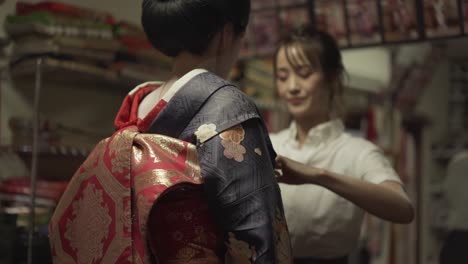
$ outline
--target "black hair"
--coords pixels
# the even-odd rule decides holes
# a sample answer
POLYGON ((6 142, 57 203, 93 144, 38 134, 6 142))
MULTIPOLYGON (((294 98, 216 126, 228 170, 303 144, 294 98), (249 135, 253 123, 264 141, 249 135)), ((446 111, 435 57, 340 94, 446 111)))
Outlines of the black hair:
POLYGON ((330 94, 331 108, 332 106, 339 116, 344 114, 344 105, 342 97, 344 90, 345 67, 342 60, 342 56, 338 45, 333 36, 326 32, 317 30, 311 26, 303 26, 296 29, 284 37, 279 47, 276 52, 274 59, 274 69, 276 75, 277 65, 276 61, 280 50, 284 48, 288 62, 296 72, 305 63, 322 72, 326 81, 332 85, 330 88, 330 94))
POLYGON ((199 55, 203 54, 206 50, 213 37, 223 28, 226 23, 232 23, 235 34, 244 33, 249 22, 250 8, 250 0, 143 0, 141 21, 144 30, 149 40, 154 47, 166 55, 171 57, 175 57, 182 51, 187 51, 194 54, 199 55))

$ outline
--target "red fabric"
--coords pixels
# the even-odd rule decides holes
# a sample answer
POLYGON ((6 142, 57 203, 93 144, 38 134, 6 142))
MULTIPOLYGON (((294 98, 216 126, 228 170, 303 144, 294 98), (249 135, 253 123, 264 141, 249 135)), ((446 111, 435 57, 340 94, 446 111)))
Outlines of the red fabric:
POLYGON ((220 242, 213 220, 209 214, 207 205, 203 198, 203 183, 195 147, 187 142, 161 135, 140 134, 135 126, 130 126, 116 132, 111 138, 101 141, 73 177, 55 211, 49 226, 51 246, 54 263, 132 263, 151 264, 148 240, 153 242, 153 255, 159 259, 159 263, 203 263, 207 264, 220 263, 216 253, 220 242))
POLYGON ((150 43, 146 38, 142 38, 137 36, 121 36, 119 39, 123 45, 129 49, 130 51, 147 50, 152 50, 154 49, 150 43))
POLYGON ((156 257, 158 263, 193 263, 216 264, 221 263, 217 253, 221 243, 220 236, 203 195, 203 184, 195 146, 187 142, 161 135, 144 134, 157 116, 167 103, 161 100, 143 120, 138 118, 138 108, 143 98, 161 86, 147 85, 126 97, 116 118, 115 125, 118 130, 111 138, 101 141, 73 177, 50 222, 50 236, 52 253, 55 263, 134 263, 151 264, 151 257, 156 257))
MULTIPOLYGON (((36 187, 36 193, 38 197, 45 198, 49 198, 58 201, 65 190, 68 182, 52 182, 48 181, 38 180, 36 187)), ((31 195, 31 189, 30 187, 31 181, 29 178, 19 178, 17 179, 9 179, 4 181, 0 183, 0 192, 13 194, 31 195)))
POLYGON ((109 13, 101 12, 72 5, 58 2, 46 1, 35 4, 34 3, 18 2, 16 5, 16 13, 19 15, 25 15, 36 12, 42 11, 46 11, 55 14, 60 15, 64 15, 79 18, 86 18, 91 20, 97 20, 107 24, 112 25, 116 24, 115 18, 111 15, 109 13))
POLYGON ((210 213, 204 197, 202 188, 191 187, 187 186, 183 191, 174 190, 159 199, 151 213, 149 219, 149 239, 153 253, 157 258, 160 263, 170 263, 175 260, 185 261, 198 259, 203 261, 203 263, 220 263, 216 257, 216 253, 220 244, 222 235, 216 227, 216 224, 210 213), (189 256, 186 260, 180 256, 182 251, 189 256))
POLYGON ((146 96, 154 90, 160 87, 156 85, 148 85, 141 88, 133 94, 126 97, 123 102, 114 122, 114 127, 118 130, 131 126, 137 126, 140 132, 146 132, 150 127, 155 118, 157 117, 160 112, 167 104, 164 100, 160 100, 155 106, 148 114, 144 119, 138 118, 138 109, 141 102, 144 98, 146 96))

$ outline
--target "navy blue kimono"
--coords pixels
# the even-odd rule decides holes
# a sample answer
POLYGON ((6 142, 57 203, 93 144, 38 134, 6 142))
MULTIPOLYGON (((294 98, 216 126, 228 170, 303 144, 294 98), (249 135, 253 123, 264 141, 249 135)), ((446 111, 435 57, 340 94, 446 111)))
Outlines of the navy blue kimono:
POLYGON ((219 255, 227 263, 292 263, 290 244, 279 187, 275 179, 274 166, 275 154, 265 126, 258 110, 252 100, 233 85, 211 73, 205 72, 195 76, 178 90, 157 115, 146 132, 165 135, 196 144, 202 176, 204 180, 205 195, 212 213, 224 236, 219 255))

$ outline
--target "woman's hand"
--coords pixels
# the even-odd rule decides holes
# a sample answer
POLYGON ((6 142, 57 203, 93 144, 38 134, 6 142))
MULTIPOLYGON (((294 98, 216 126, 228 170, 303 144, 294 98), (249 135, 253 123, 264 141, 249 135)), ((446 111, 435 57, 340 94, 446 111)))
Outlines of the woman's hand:
POLYGON ((280 171, 278 178, 278 182, 294 185, 309 184, 316 184, 318 177, 324 175, 325 171, 321 169, 305 165, 290 159, 282 156, 277 156, 276 161, 275 168, 280 171))
POLYGON ((388 181, 378 184, 368 182, 355 178, 336 174, 332 172, 308 166, 284 157, 279 156, 276 160, 276 169, 282 171, 282 176, 278 177, 278 182, 294 185, 307 184, 315 184, 326 188, 340 196, 345 198, 366 211, 376 216, 389 221, 406 224, 411 222, 414 217, 414 210, 410 201, 404 192, 400 183, 388 181))

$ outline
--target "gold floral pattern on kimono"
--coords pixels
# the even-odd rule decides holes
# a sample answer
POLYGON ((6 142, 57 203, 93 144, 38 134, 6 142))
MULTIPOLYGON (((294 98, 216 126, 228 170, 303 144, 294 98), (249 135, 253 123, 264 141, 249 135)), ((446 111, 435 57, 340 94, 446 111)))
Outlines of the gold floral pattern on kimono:
POLYGON ((134 146, 132 147, 133 153, 134 163, 136 164, 138 171, 142 165, 143 161, 143 148, 140 146, 134 146))
POLYGON ((289 239, 289 234, 286 221, 283 215, 278 208, 277 211, 274 224, 274 228, 276 240, 276 258, 278 264, 291 264, 293 263, 290 240, 289 239))
POLYGON ((193 147, 193 149, 190 145, 187 150, 187 155, 185 165, 186 163, 187 168, 186 173, 191 176, 194 180, 198 182, 202 182, 203 180, 201 174, 201 169, 199 165, 199 163, 197 151, 195 147, 193 147))
POLYGON ((196 256, 199 250, 206 251, 203 249, 195 249, 191 247, 185 247, 178 251, 176 260, 169 261, 168 264, 220 264, 220 262, 217 256, 211 252, 205 252, 206 257, 198 258, 196 256))
POLYGON ((124 202, 124 207, 125 209, 123 213, 120 217, 120 220, 123 224, 125 229, 130 231, 131 229, 131 225, 132 221, 131 202, 130 200, 124 202))
POLYGON ((200 143, 204 143, 205 142, 209 139, 216 135, 217 135, 218 132, 216 130, 217 128, 215 124, 205 124, 201 125, 195 133, 194 133, 200 143))
POLYGON ((73 207, 73 215, 77 217, 68 221, 67 225, 68 229, 65 234, 65 238, 70 241, 70 245, 77 253, 78 259, 78 263, 92 263, 103 256, 103 240, 107 238, 108 234, 106 231, 111 223, 112 219, 110 216, 108 207, 104 205, 103 195, 103 191, 96 189, 95 184, 88 184, 84 190, 82 198, 74 202, 73 207), (99 210, 94 209, 99 208, 99 210))
POLYGON ((232 232, 228 232, 228 242, 226 243, 227 249, 225 260, 225 264, 250 264, 254 262, 257 256, 256 252, 255 247, 248 244, 247 242, 239 240, 236 237, 232 232))
MULTIPOLYGON (((197 226, 195 229, 195 233, 196 237, 192 241, 196 243, 189 243, 184 247, 177 251, 176 259, 169 262, 169 264, 220 264, 219 259, 215 253, 209 250, 202 245, 207 245, 208 239, 216 240, 216 235, 211 232, 205 232, 204 226, 197 226), (199 256, 202 255, 202 257, 199 256)), ((173 233, 172 238, 177 241, 182 241, 184 238, 182 232, 177 231, 173 233)))
POLYGON ((241 125, 239 125, 225 131, 220 134, 220 138, 222 139, 221 143, 224 148, 224 156, 229 159, 233 159, 238 162, 244 161, 244 155, 246 151, 245 147, 241 143, 244 139, 245 135, 245 131, 241 125))
POLYGON ((125 147, 132 142, 133 138, 127 136, 120 130, 115 136, 110 143, 110 154, 115 156, 111 159, 112 167, 112 172, 123 173, 125 169, 129 169, 130 165, 127 158, 131 153, 127 153, 131 150, 125 147))
POLYGON ((167 137, 162 137, 158 135, 151 135, 147 134, 146 137, 154 143, 160 148, 167 152, 169 154, 176 157, 177 156, 181 154, 179 153, 185 149, 185 147, 184 143, 179 140, 167 137))

